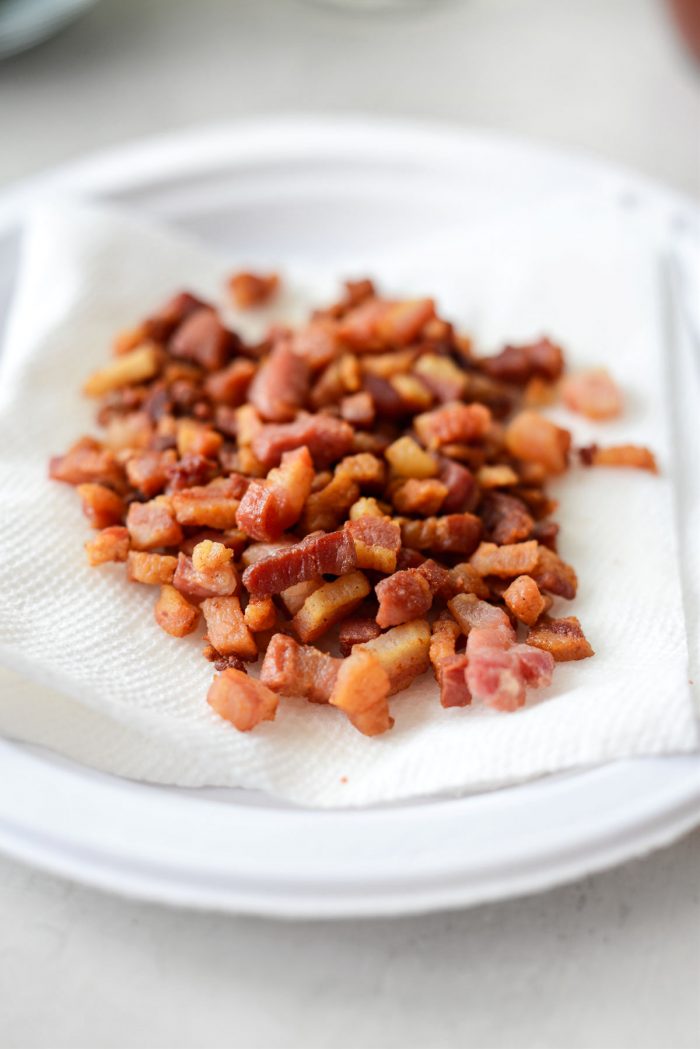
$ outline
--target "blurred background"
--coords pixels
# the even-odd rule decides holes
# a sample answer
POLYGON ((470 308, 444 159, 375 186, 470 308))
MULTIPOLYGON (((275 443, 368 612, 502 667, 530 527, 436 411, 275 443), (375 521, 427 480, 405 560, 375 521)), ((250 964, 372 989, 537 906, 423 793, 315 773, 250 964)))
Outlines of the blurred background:
MULTIPOLYGON (((0 857, 0 1045, 1 1049, 192 1046, 429 1047, 696 1047, 700 1044, 700 907, 700 830, 666 851, 537 897, 452 914, 346 924, 282 923, 169 910, 101 895, 0 857)), ((0 52, 15 52, 0 59, 0 188, 59 163, 129 140, 209 122, 283 112, 372 113, 479 127, 585 152, 632 167, 695 197, 700 197, 700 62, 700 0, 385 0, 82 0, 0 0, 0 52), (21 47, 54 27, 59 30, 26 51, 21 47)))
POLYGON ((433 119, 491 128, 596 153, 636 167, 687 192, 700 195, 700 67, 679 34, 674 7, 700 43, 700 0, 143 0, 0 0, 0 45, 28 38, 75 8, 81 15, 41 45, 0 61, 0 182, 7 182, 91 150, 129 139, 198 123, 283 111, 365 112, 433 119))

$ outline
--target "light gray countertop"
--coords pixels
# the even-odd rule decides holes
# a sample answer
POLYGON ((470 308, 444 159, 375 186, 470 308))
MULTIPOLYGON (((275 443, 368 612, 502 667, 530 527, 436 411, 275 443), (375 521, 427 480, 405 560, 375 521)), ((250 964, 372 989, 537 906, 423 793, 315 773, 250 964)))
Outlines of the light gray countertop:
MULTIPOLYGON (((292 924, 179 912, 113 899, 0 859, 0 1046, 6 1049, 193 1047, 431 1047, 573 1047, 693 1047, 700 1044, 700 831, 668 850, 548 894, 452 914, 393 921, 292 924)), ((103 146, 196 123, 281 111, 364 111, 432 118, 496 129, 584 150, 635 167, 696 196, 700 195, 700 74, 680 48, 660 0, 429 0, 418 11, 370 16, 301 0, 103 0, 90 14, 41 47, 0 64, 0 185, 103 146)))

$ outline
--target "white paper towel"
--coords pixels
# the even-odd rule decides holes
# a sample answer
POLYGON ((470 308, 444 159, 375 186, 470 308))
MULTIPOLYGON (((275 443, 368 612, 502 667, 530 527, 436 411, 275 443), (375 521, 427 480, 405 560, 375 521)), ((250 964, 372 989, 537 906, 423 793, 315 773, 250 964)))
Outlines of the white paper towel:
MULTIPOLYGON (((89 533, 73 489, 47 481, 46 460, 91 428, 93 408, 77 395, 85 375, 105 361, 113 333, 138 319, 183 286, 219 302, 223 276, 241 260, 220 258, 173 233, 153 228, 138 219, 93 208, 52 204, 35 215, 26 232, 22 266, 0 367, 0 660, 51 690, 11 690, 0 702, 0 732, 48 745, 95 767, 158 783, 255 787, 295 802, 321 806, 360 805, 438 792, 474 790, 631 755, 689 751, 698 744, 688 679, 686 632, 681 597, 672 480, 674 464, 668 419, 671 400, 656 250, 645 236, 609 214, 530 216, 465 243, 443 240, 409 255, 401 250, 361 266, 393 291, 436 294, 443 312, 476 333, 485 349, 547 331, 564 344, 572 367, 605 363, 623 384, 628 407, 623 420, 601 428, 556 411, 580 441, 639 441, 655 448, 662 474, 577 469, 557 485, 562 554, 580 573, 580 594, 572 605, 596 651, 595 659, 557 666, 553 687, 531 697, 526 708, 509 716, 476 709, 442 710, 430 675, 393 699, 394 730, 373 740, 360 736, 336 710, 283 699, 276 721, 243 736, 216 717, 204 701, 213 670, 200 656, 201 636, 178 640, 165 635, 153 621, 154 590, 125 582, 123 566, 88 569, 82 545, 89 533)), ((297 319, 312 302, 326 299, 344 273, 315 275, 296 271, 276 314, 297 319)), ((229 316, 230 322, 252 336, 270 319, 269 312, 259 319, 229 316)), ((348 260, 347 273, 358 273, 357 260, 348 260)))

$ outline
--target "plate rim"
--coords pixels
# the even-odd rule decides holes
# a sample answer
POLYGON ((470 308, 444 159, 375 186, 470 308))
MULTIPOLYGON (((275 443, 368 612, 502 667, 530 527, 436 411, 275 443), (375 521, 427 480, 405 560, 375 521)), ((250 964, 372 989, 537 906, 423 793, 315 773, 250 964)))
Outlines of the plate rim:
MULTIPOLYGON (((654 768, 672 781, 682 767, 686 769, 687 779, 653 814, 604 827, 568 851, 539 853, 509 871, 470 876, 468 867, 435 881, 385 889, 380 880, 312 898, 282 885, 261 894, 230 877, 220 882, 192 884, 152 865, 149 869, 119 869, 118 857, 90 848, 88 842, 73 850, 63 838, 56 841, 27 812, 19 826, 0 805, 0 849, 15 857, 89 885, 132 897, 184 906, 281 917, 310 918, 384 916, 448 909, 543 890, 668 844, 700 823, 700 757, 686 756, 639 758, 600 767, 597 772, 635 766, 654 768)), ((564 150, 502 133, 470 129, 438 122, 351 115, 338 116, 292 115, 231 121, 146 137, 95 153, 17 182, 0 191, 0 235, 7 232, 35 197, 61 189, 99 197, 116 181, 122 188, 157 176, 166 159, 185 158, 187 174, 208 169, 214 159, 234 161, 244 140, 273 143, 278 129, 298 130, 298 143, 336 143, 359 132, 373 140, 440 142, 448 151, 499 150, 566 166, 609 186, 630 187, 669 208, 679 208, 700 222, 700 205, 682 192, 662 185, 647 176, 576 151, 564 150), (116 174, 120 166, 131 171, 128 179, 116 174)), ((7 766, 9 753, 28 772, 40 758, 23 746, 6 741, 0 747, 0 766, 7 766)), ((437 798, 427 806, 449 805, 457 822, 464 819, 464 808, 484 794, 466 798, 437 798)), ((66 770, 43 760, 57 788, 67 785, 66 770)), ((382 809, 333 810, 371 819, 382 809)), ((530 783, 497 791, 501 798, 530 788, 530 783)), ((93 778, 125 782, 107 774, 90 773, 93 778)), ((408 802, 403 812, 421 808, 408 802)), ((74 765, 84 776, 85 768, 74 765)))

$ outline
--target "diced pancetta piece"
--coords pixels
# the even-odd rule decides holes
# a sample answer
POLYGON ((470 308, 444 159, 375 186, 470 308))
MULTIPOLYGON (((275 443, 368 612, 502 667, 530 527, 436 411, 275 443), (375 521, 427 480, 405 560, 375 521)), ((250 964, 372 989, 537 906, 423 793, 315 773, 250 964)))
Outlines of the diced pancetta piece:
POLYGON ((471 702, 472 696, 468 686, 466 674, 469 660, 465 654, 456 654, 446 658, 443 662, 440 669, 440 700, 442 707, 447 708, 468 706, 471 702))
POLYGON ((178 560, 172 556, 142 551, 130 550, 127 556, 127 575, 130 580, 148 585, 160 585, 172 583, 178 560))
POLYGON ((391 467, 393 474, 406 478, 425 479, 437 477, 439 470, 438 463, 434 456, 427 452, 410 436, 404 436, 399 438, 387 447, 384 455, 391 467))
POLYGON ((564 598, 570 600, 576 596, 577 588, 577 576, 575 570, 550 549, 540 544, 538 548, 538 555, 536 567, 530 574, 540 589, 564 598))
POLYGON ((566 406, 572 410, 595 420, 603 420, 617 417, 621 414, 623 405, 621 391, 606 368, 596 368, 565 377, 561 385, 561 395, 566 406))
POLYGON ((551 654, 555 661, 579 660, 591 656, 595 653, 583 632, 578 618, 574 616, 555 619, 546 619, 529 631, 526 644, 551 654))
POLYGON ((302 515, 302 528, 307 533, 319 530, 333 531, 346 519, 350 508, 360 496, 360 487, 351 477, 338 469, 328 484, 308 496, 302 515))
POLYGON ((480 360, 478 365, 490 376, 501 381, 518 385, 524 385, 535 376, 542 378, 550 382, 557 380, 563 372, 564 360, 562 349, 545 337, 535 343, 518 346, 507 346, 498 354, 480 360))
POLYGON ((253 362, 244 358, 237 358, 223 369, 209 374, 206 378, 204 384, 204 389, 208 397, 215 403, 232 407, 237 407, 243 404, 248 389, 256 371, 256 367, 253 362))
POLYGON ((408 687, 416 677, 425 672, 429 665, 430 627, 426 620, 418 619, 388 630, 369 642, 355 647, 354 652, 366 650, 373 652, 379 659, 387 673, 390 681, 390 695, 408 687))
POLYGON ((333 657, 312 646, 301 645, 290 636, 279 633, 274 635, 269 642, 261 668, 260 680, 273 691, 285 695, 305 698, 314 703, 328 703, 337 678, 341 660, 333 657))
POLYGON ((303 446, 307 447, 317 468, 322 468, 340 459, 352 451, 354 436, 352 428, 348 423, 329 415, 313 415, 301 413, 295 421, 287 424, 263 426, 252 439, 252 450, 260 462, 269 468, 278 465, 284 453, 303 446))
POLYGON ((339 630, 339 648, 343 656, 348 656, 355 644, 362 644, 376 637, 381 633, 381 629, 374 618, 366 616, 351 616, 342 621, 339 630))
POLYGON ((447 493, 441 507, 443 513, 448 514, 472 511, 476 502, 477 494, 477 486, 475 478, 472 472, 462 464, 446 458, 441 458, 439 477, 447 489, 447 493))
POLYGON ((370 586, 366 578, 361 572, 356 571, 323 584, 307 597, 302 607, 293 618, 292 625, 299 638, 305 643, 316 640, 332 626, 354 610, 365 596, 370 592, 370 586))
POLYGON ((184 539, 180 525, 174 517, 168 502, 159 496, 155 500, 145 503, 131 503, 127 512, 126 523, 133 548, 144 550, 160 547, 176 546, 184 539))
POLYGON ((274 719, 279 701, 278 696, 260 681, 250 677, 240 670, 232 668, 225 670, 215 678, 208 692, 207 701, 214 711, 240 731, 249 731, 262 721, 274 719))
POLYGON ((205 307, 193 311, 182 321, 169 341, 168 350, 173 357, 191 360, 207 371, 214 372, 222 369, 227 362, 235 345, 235 338, 222 324, 213 308, 205 307))
POLYGON ((215 459, 223 443, 223 436, 207 424, 201 423, 194 419, 188 418, 177 419, 176 439, 178 455, 182 457, 189 455, 211 459, 215 459))
POLYGON ((237 575, 233 566, 230 562, 217 565, 204 566, 202 570, 198 570, 194 567, 192 558, 180 552, 177 561, 177 568, 172 581, 174 586, 190 600, 200 601, 206 598, 217 596, 226 596, 235 592, 238 585, 237 575))
POLYGON ((377 654, 366 649, 358 648, 348 657, 341 661, 334 687, 329 700, 330 704, 342 710, 348 717, 353 726, 365 735, 371 736, 379 734, 391 728, 393 721, 389 713, 388 700, 390 692, 390 679, 377 654))
POLYGON ((516 543, 528 539, 535 525, 535 521, 522 501, 516 497, 508 494, 497 492, 489 492, 484 498, 481 514, 487 539, 499 545, 516 543))
POLYGON ((201 605, 201 610, 204 616, 209 641, 221 655, 235 655, 244 660, 255 661, 258 656, 257 644, 244 618, 239 599, 234 595, 206 598, 201 605))
POLYGON ((172 476, 171 472, 176 463, 177 457, 174 450, 169 449, 164 451, 150 450, 144 450, 135 454, 128 459, 125 466, 127 478, 131 486, 147 498, 150 499, 162 492, 168 484, 172 476))
POLYGON ((441 402, 448 403, 461 400, 466 393, 467 383, 466 373, 449 357, 441 354, 425 353, 419 356, 414 366, 414 372, 427 386, 441 402))
POLYGON ((492 629, 499 631, 507 642, 512 642, 516 636, 506 612, 502 609, 478 598, 473 594, 459 594, 448 601, 448 607, 462 630, 468 636, 472 630, 492 629))
POLYGON ((428 516, 433 516, 441 509, 448 494, 448 489, 446 485, 436 478, 421 480, 409 478, 392 487, 391 495, 392 502, 399 514, 416 514, 428 516))
POLYGON ((278 273, 258 274, 251 272, 240 272, 231 276, 228 280, 227 285, 235 306, 242 311, 266 305, 277 293, 280 283, 278 273))
POLYGON ((313 465, 307 448, 303 447, 283 454, 281 466, 271 470, 264 481, 256 480, 251 481, 241 501, 236 514, 236 524, 250 536, 258 540, 273 541, 299 520, 310 492, 314 474, 313 465))
POLYGON ((154 609, 155 619, 159 626, 166 632, 175 637, 184 637, 196 629, 200 616, 200 611, 196 606, 187 601, 185 597, 171 585, 166 584, 161 586, 160 594, 154 609))
POLYGON ((365 391, 361 390, 353 394, 343 397, 340 403, 341 417, 354 427, 365 428, 371 427, 375 418, 375 409, 371 396, 365 391))
POLYGON ((290 342, 286 339, 281 339, 273 348, 269 355, 260 366, 248 390, 248 398, 257 410, 262 418, 271 422, 285 422, 293 419, 297 411, 304 406, 309 392, 310 371, 307 362, 295 352, 290 342))
POLYGON ((83 512, 93 528, 101 529, 122 523, 125 512, 125 505, 123 499, 111 489, 99 484, 90 483, 77 486, 77 492, 81 499, 83 512))
POLYGON ((447 553, 470 555, 478 545, 482 528, 480 519, 475 515, 468 513, 446 515, 441 517, 429 517, 419 521, 402 519, 400 523, 402 540, 404 545, 413 549, 447 553))
POLYGON ((399 526, 388 518, 365 515, 345 523, 345 529, 353 539, 358 567, 380 571, 387 574, 395 571, 398 552, 401 546, 401 532, 399 526))
POLYGON ((49 475, 51 479, 77 486, 86 483, 98 483, 122 492, 124 485, 124 471, 113 452, 109 449, 103 448, 99 442, 91 438, 84 438, 74 444, 63 456, 50 458, 49 475))
POLYGON ((545 610, 546 602, 535 581, 528 575, 520 575, 512 581, 503 594, 503 598, 508 608, 518 620, 532 627, 545 610))
POLYGON ((379 582, 374 589, 379 603, 379 607, 376 618, 377 624, 382 628, 395 626, 423 616, 432 607, 433 593, 428 582, 418 569, 410 569, 396 572, 379 582))
POLYGON ((142 383, 155 377, 160 370, 162 355, 157 346, 150 343, 145 343, 130 351, 117 357, 106 366, 90 376, 83 387, 83 393, 90 397, 101 397, 113 390, 132 384, 142 383))
POLYGON ((534 540, 523 542, 498 546, 492 543, 482 542, 470 559, 471 566, 482 576, 495 576, 505 579, 534 572, 538 563, 538 543, 534 540))
POLYGON ((128 530, 122 526, 110 526, 100 531, 90 540, 85 543, 89 565, 94 566, 110 562, 125 562, 129 551, 130 541, 128 530))
POLYGON ((594 445, 579 449, 579 454, 584 466, 599 466, 632 468, 645 470, 655 474, 659 472, 654 455, 649 449, 643 446, 629 444, 615 446, 601 447, 594 445))
POLYGON ((505 429, 505 443, 508 450, 513 456, 526 462, 532 462, 542 465, 549 474, 560 474, 567 468, 571 437, 569 431, 557 426, 533 410, 526 410, 519 413, 505 429))
POLYGON ((258 598, 252 597, 245 608, 244 617, 246 624, 253 633, 261 632, 273 629, 276 623, 277 617, 276 609, 273 600, 269 597, 258 598))
POLYGON ((349 532, 341 530, 337 532, 308 536, 300 542, 281 550, 249 566, 243 574, 243 584, 251 594, 262 596, 279 593, 297 583, 327 574, 339 576, 351 571, 357 564, 355 545, 349 532))
POLYGON ((474 404, 452 403, 417 416, 413 422, 419 438, 428 449, 435 450, 445 445, 456 443, 469 444, 483 440, 490 430, 492 421, 491 414, 488 408, 481 404, 474 404))

